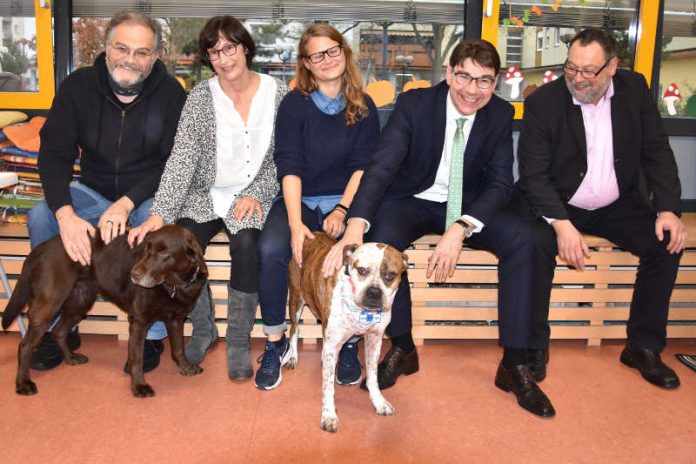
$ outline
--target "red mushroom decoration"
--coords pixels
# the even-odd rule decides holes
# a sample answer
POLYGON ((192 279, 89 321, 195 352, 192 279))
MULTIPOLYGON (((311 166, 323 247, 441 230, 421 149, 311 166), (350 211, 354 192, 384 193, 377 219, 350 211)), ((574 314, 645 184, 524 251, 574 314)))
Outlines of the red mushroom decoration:
POLYGON ((544 84, 550 83, 551 82, 557 79, 558 77, 552 70, 549 70, 545 71, 544 76, 542 80, 544 84))
POLYGON ((677 114, 677 112, 674 106, 674 103, 682 98, 681 93, 678 87, 675 83, 670 83, 663 96, 663 101, 666 103, 668 112, 669 115, 673 116, 677 114))
POLYGON ((504 82, 511 86, 510 98, 514 100, 518 98, 520 94, 520 84, 524 79, 522 72, 515 66, 510 66, 506 72, 504 82))

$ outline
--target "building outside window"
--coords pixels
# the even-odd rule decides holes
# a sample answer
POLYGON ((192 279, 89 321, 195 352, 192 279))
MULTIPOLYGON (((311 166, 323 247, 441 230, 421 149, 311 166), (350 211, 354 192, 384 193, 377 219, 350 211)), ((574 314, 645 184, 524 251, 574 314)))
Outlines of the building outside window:
POLYGON ((37 92, 39 87, 38 74, 36 25, 33 0, 32 2, 13 2, 4 6, 0 6, 0 92, 37 92))

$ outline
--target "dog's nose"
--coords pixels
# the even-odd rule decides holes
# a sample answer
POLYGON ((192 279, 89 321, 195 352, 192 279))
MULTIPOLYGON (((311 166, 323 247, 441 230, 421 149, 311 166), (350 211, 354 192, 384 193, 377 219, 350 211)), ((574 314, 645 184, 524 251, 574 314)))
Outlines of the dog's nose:
POLYGON ((378 287, 371 287, 366 290, 366 295, 369 299, 376 300, 381 299, 382 295, 382 290, 378 287))

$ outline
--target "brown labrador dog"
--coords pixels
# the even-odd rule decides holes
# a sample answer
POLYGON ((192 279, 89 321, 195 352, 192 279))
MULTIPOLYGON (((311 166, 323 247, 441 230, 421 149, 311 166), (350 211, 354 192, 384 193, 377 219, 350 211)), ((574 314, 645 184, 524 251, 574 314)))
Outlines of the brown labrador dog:
POLYGON ((126 235, 119 236, 106 246, 99 237, 92 239, 92 258, 89 267, 72 261, 64 250, 60 237, 55 237, 36 248, 27 257, 15 289, 2 317, 2 327, 6 330, 25 305, 29 305, 27 312, 29 321, 27 333, 19 345, 16 393, 23 395, 37 394, 37 386, 30 378, 29 371, 32 354, 57 314, 61 316, 52 333, 66 363, 72 365, 87 363, 88 357, 69 350, 66 340, 69 330, 86 316, 99 294, 111 301, 128 314, 129 326, 128 369, 130 373, 132 392, 137 397, 155 396, 154 390, 145 382, 143 374, 143 350, 147 329, 155 320, 162 320, 167 327, 173 359, 182 375, 195 375, 202 372, 202 367, 187 362, 183 349, 183 329, 185 318, 192 310, 208 275, 207 267, 199 244, 191 232, 178 226, 168 225, 148 235, 141 244, 131 249, 128 244, 126 235))

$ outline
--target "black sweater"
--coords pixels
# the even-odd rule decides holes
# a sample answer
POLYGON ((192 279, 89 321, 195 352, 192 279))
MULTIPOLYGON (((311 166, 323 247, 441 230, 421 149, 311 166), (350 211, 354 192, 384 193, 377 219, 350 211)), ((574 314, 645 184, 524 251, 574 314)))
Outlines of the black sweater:
POLYGON ((137 206, 155 193, 166 162, 171 152, 180 114, 186 98, 185 92, 176 80, 166 72, 166 68, 159 60, 155 62, 152 72, 145 81, 143 89, 134 101, 124 108, 109 87, 104 52, 97 57, 93 66, 76 70, 64 80, 54 100, 46 122, 41 131, 41 146, 39 154, 39 171, 48 205, 53 212, 65 205, 71 204, 69 189, 75 159, 80 155, 82 175, 80 182, 93 189, 112 202, 126 195, 137 206))

